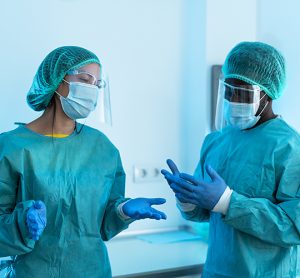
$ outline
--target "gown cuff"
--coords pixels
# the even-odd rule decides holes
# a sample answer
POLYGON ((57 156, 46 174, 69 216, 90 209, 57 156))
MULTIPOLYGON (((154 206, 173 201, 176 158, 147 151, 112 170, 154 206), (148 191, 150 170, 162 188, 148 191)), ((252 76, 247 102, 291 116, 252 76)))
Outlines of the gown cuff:
POLYGON ((227 186, 224 192, 219 200, 215 206, 212 211, 214 212, 218 212, 223 214, 226 215, 228 208, 230 203, 231 197, 233 190, 231 189, 227 186))
POLYGON ((193 211, 196 207, 196 205, 189 203, 180 202, 176 197, 177 208, 178 206, 179 210, 183 211, 184 212, 188 212, 193 211))
POLYGON ((125 221, 126 220, 132 219, 128 216, 126 215, 125 215, 123 211, 123 207, 127 202, 131 200, 131 199, 128 200, 118 205, 117 209, 118 215, 121 219, 125 221))

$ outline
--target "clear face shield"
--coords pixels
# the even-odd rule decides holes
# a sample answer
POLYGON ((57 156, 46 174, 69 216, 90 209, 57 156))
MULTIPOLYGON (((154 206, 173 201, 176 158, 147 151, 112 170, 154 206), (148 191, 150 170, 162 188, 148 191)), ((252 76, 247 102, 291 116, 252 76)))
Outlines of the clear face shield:
POLYGON ((217 130, 221 130, 225 127, 229 125, 233 126, 241 130, 248 129, 254 126, 260 120, 260 115, 267 105, 268 101, 258 116, 256 115, 260 105, 260 100, 266 96, 261 97, 260 95, 261 91, 260 87, 256 85, 242 85, 234 86, 227 83, 223 80, 219 80, 218 98, 217 105, 215 124, 217 130))
POLYGON ((77 117, 76 121, 77 121, 83 124, 87 124, 97 128, 99 127, 99 124, 106 124, 110 126, 112 125, 111 107, 110 100, 110 92, 108 76, 104 72, 101 67, 99 76, 97 77, 91 73, 87 71, 78 69, 79 70, 71 70, 67 72, 68 79, 67 83, 69 84, 69 95, 72 90, 72 92, 79 103, 84 99, 84 102, 87 103, 86 98, 87 94, 90 101, 88 112, 82 117, 77 117))

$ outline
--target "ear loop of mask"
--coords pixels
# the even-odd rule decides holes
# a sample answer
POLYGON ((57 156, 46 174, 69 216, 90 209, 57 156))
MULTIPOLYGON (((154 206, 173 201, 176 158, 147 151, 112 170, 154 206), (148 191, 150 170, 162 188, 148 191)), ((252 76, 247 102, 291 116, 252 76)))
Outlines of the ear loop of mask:
MULTIPOLYGON (((270 101, 267 101, 264 107, 261 111, 257 116, 258 117, 261 115, 267 106, 269 102, 270 101)), ((268 94, 263 94, 265 95, 261 98, 260 98, 259 102, 260 101, 268 94)))
MULTIPOLYGON (((57 93, 59 92, 55 90, 55 93, 59 96, 63 98, 67 98, 63 96, 59 93, 57 93)), ((69 86, 70 84, 70 82, 66 81, 68 80, 63 79, 62 81, 66 82, 69 86)))
MULTIPOLYGON (((76 120, 74 120, 75 123, 74 128, 75 132, 76 130, 76 134, 79 134, 83 128, 84 126, 84 125, 83 123, 78 131, 77 127, 78 129, 78 124, 76 120)), ((63 96, 55 90, 55 92, 59 97, 66 98, 63 96)), ((66 81, 68 80, 63 79, 62 81, 66 82, 69 86, 70 84, 70 82, 66 81)))
MULTIPOLYGON (((78 123, 75 119, 75 125, 74 130, 75 130, 77 134, 81 133, 82 130, 85 125, 86 119, 85 119, 84 123, 81 123, 81 126, 79 130, 77 129, 78 125, 78 123)), ((63 79, 63 81, 69 85, 70 85, 70 82, 66 81, 68 80, 63 79)))

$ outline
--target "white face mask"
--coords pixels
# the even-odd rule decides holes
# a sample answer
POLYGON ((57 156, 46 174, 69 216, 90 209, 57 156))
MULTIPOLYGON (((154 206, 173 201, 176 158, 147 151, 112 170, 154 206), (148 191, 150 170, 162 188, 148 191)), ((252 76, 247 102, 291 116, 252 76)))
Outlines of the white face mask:
MULTIPOLYGON (((224 102, 224 115, 226 120, 230 125, 235 126, 242 130, 251 128, 251 127, 255 126, 258 121, 260 120, 261 116, 260 116, 266 107, 268 103, 268 101, 262 110, 259 115, 255 116, 258 110, 260 102, 252 103, 243 103, 229 102, 229 101, 225 99, 224 102)), ((260 99, 261 100, 265 95, 260 99)))
POLYGON ((73 120, 85 118, 94 110, 97 104, 99 89, 97 86, 78 82, 70 82, 63 80, 69 84, 69 93, 67 97, 62 96, 56 92, 60 97, 62 108, 66 115, 73 120))

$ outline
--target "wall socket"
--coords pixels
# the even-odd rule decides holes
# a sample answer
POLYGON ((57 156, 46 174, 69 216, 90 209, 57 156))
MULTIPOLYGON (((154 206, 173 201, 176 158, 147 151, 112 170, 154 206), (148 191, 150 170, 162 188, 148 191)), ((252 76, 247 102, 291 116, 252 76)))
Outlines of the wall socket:
POLYGON ((134 166, 133 169, 133 181, 136 183, 153 182, 157 182, 162 180, 162 176, 160 172, 161 170, 161 168, 160 167, 150 166, 134 166))

